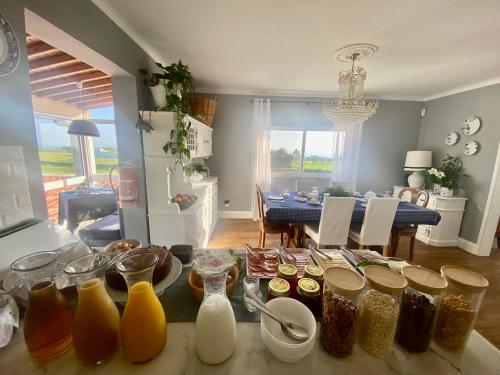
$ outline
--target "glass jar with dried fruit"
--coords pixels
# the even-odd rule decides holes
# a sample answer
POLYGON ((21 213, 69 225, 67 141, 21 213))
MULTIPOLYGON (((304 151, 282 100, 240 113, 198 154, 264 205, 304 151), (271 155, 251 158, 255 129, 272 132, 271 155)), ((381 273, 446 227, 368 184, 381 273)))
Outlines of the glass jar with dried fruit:
POLYGON ((446 265, 441 268, 441 275, 448 281, 448 286, 442 296, 437 316, 434 337, 434 341, 443 348, 455 352, 461 352, 464 350, 473 327, 483 299, 486 290, 489 285, 488 280, 481 275, 470 270, 455 266, 450 265, 446 265))
POLYGON ((400 274, 388 268, 376 265, 369 265, 363 269, 367 286, 366 290, 361 294, 358 307, 359 311, 358 338, 357 342, 361 348, 376 357, 384 357, 389 355, 393 349, 393 342, 397 327, 400 308, 401 296, 407 285, 406 279, 400 274))
POLYGON ((320 329, 320 341, 324 349, 329 353, 337 357, 346 357, 352 353, 354 343, 356 339, 355 330, 357 310, 357 302, 359 293, 363 290, 365 283, 364 279, 357 273, 353 270, 337 267, 331 267, 326 270, 324 274, 324 281, 322 303, 322 313, 320 329))
POLYGON ((429 347, 432 337, 440 299, 442 293, 447 284, 446 280, 439 274, 425 268, 416 266, 407 266, 402 269, 402 274, 408 282, 408 286, 403 294, 396 338, 397 341, 402 347, 411 352, 425 352, 429 347))

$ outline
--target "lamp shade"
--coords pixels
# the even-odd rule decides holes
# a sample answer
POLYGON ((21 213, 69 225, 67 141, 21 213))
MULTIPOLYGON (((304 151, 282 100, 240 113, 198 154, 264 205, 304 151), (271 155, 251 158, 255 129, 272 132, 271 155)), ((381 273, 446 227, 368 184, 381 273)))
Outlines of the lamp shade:
POLYGON ((417 171, 424 170, 428 168, 431 168, 432 164, 432 151, 408 151, 406 157, 404 169, 408 171, 417 171))
POLYGON ((67 133, 69 134, 87 136, 95 137, 99 137, 100 135, 99 129, 97 127, 92 121, 81 119, 77 119, 72 121, 68 129, 67 133))

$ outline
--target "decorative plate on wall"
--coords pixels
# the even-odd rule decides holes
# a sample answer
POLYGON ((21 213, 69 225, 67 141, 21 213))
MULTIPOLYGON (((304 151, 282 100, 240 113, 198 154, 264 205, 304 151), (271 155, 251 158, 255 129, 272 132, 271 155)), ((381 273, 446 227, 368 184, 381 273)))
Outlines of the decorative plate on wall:
POLYGON ((464 135, 472 135, 478 132, 481 126, 481 120, 477 117, 468 117, 462 124, 461 128, 464 135))
POLYGON ((19 62, 19 45, 15 34, 10 25, 4 17, 0 14, 0 77, 8 74, 15 70, 19 62))
POLYGON ((456 144, 459 140, 459 134, 456 132, 449 132, 445 139, 445 143, 447 146, 451 146, 456 144))
POLYGON ((468 156, 476 154, 479 150, 479 146, 478 142, 474 141, 471 141, 471 142, 466 143, 463 150, 465 155, 469 155, 468 156))

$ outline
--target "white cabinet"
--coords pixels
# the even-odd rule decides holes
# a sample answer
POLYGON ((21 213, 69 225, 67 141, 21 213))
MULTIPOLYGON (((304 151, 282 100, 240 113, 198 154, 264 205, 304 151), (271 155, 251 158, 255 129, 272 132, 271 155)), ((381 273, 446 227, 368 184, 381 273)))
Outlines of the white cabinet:
POLYGON ((204 203, 203 218, 203 224, 205 231, 207 235, 206 240, 207 245, 208 241, 212 234, 216 224, 217 220, 217 177, 210 177, 204 180, 195 182, 191 182, 194 192, 197 196, 199 201, 204 203))
POLYGON ((437 226, 425 225, 419 225, 418 228, 416 238, 425 243, 434 246, 456 246, 458 242, 458 237, 465 205, 467 198, 459 197, 442 197, 438 195, 431 194, 427 207, 427 208, 438 211, 441 216, 441 220, 437 226))
MULTIPOLYGON (((170 133, 174 126, 174 112, 166 112, 142 111, 141 115, 144 121, 150 124, 154 130, 149 133, 143 132, 144 155, 149 156, 166 156, 163 150, 163 146, 170 140, 170 133)), ((187 120, 191 121, 191 128, 188 137, 186 146, 191 151, 191 158, 205 158, 212 155, 212 135, 213 129, 207 126, 191 116, 187 116, 187 120)))

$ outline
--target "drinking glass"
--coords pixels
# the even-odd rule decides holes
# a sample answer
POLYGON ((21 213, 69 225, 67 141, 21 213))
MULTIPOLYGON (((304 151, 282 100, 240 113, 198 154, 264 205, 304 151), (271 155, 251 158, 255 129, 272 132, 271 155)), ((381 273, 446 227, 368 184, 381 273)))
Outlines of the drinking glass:
POLYGON ((152 275, 159 258, 158 254, 145 251, 139 251, 131 254, 118 261, 116 266, 118 271, 125 279, 128 290, 128 299, 123 313, 121 325, 121 339, 123 352, 127 360, 133 363, 141 363, 153 359, 164 347, 167 337, 167 325, 164 310, 152 287, 152 275))
POLYGON ((60 355, 70 348, 72 344, 72 328, 73 318, 71 309, 67 301, 57 288, 54 281, 54 269, 60 253, 53 251, 33 253, 15 260, 10 266, 11 270, 17 273, 28 288, 28 303, 24 318, 24 338, 31 357, 38 361, 47 361, 60 355))
POLYGON ((94 253, 81 256, 71 261, 65 266, 64 271, 77 286, 78 294, 78 302, 74 316, 73 333, 73 340, 76 356, 85 364, 99 364, 113 355, 119 345, 120 316, 117 307, 107 293, 103 282, 104 272, 112 256, 105 254, 94 253))
MULTIPOLYGON (((255 276, 246 275, 243 280, 244 290, 246 296, 246 291, 249 290, 256 294, 261 298, 262 297, 262 293, 259 289, 259 278, 255 276)), ((255 307, 245 302, 245 306, 248 311, 251 312, 257 311, 255 307)))
MULTIPOLYGON (((246 303, 244 303, 247 310, 247 311, 252 312, 253 312, 257 311, 256 307, 250 304, 245 302, 246 303)), ((259 290, 255 290, 257 291, 253 291, 253 292, 258 298, 262 299, 262 292, 259 290)), ((248 297, 248 296, 245 290, 244 297, 248 297)))

